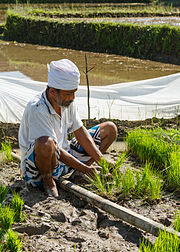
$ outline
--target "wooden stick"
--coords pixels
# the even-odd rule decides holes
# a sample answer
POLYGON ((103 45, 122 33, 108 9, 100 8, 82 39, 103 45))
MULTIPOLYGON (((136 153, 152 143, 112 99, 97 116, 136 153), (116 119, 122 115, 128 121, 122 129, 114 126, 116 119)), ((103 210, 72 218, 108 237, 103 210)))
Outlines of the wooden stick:
POLYGON ((85 58, 86 70, 85 74, 86 74, 87 88, 87 97, 88 111, 88 119, 90 119, 90 90, 89 83, 88 74, 89 70, 88 69, 87 56, 85 52, 85 58))

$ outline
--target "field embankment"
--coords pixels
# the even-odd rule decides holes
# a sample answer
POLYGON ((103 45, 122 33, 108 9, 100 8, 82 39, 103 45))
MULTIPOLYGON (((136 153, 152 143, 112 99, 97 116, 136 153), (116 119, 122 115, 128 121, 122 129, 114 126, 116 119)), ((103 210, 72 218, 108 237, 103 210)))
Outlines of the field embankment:
POLYGON ((60 7, 55 9, 39 8, 28 8, 27 13, 29 15, 39 16, 53 18, 105 18, 110 17, 114 18, 125 17, 161 17, 166 16, 164 17, 171 16, 180 16, 180 12, 179 8, 174 8, 173 6, 155 5, 120 5, 116 4, 112 5, 105 4, 99 5, 99 6, 95 4, 90 5, 86 5, 86 8, 83 8, 83 5, 68 6, 64 7, 62 6, 58 6, 60 7))
MULTIPOLYGON (((78 3, 109 3, 109 2, 114 3, 151 3, 156 1, 154 0, 110 0, 112 1, 106 0, 30 0, 32 1, 24 0, 18 0, 18 3, 25 3, 25 4, 29 2, 32 4, 35 3, 44 3, 42 4, 49 3, 73 3, 71 4, 78 3)), ((1 0, 1 3, 12 3, 16 4, 17 2, 17 0, 1 0)))
POLYGON ((18 12, 14 10, 9 10, 7 15, 6 28, 4 34, 6 39, 21 42, 26 42, 36 44, 62 47, 67 48, 99 52, 112 53, 127 56, 149 59, 159 58, 159 60, 166 59, 166 61, 171 61, 170 58, 174 58, 176 63, 178 63, 178 59, 180 55, 180 27, 172 27, 168 25, 137 25, 122 23, 117 23, 101 22, 94 19, 91 21, 86 21, 57 18, 53 18, 28 15, 27 12, 18 12))

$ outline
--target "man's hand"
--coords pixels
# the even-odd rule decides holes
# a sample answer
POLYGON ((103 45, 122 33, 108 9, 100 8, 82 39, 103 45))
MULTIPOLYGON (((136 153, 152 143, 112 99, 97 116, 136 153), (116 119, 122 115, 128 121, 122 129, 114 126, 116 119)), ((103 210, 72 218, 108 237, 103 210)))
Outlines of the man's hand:
POLYGON ((87 169, 85 170, 85 174, 89 176, 90 178, 94 178, 95 177, 95 173, 97 173, 97 172, 96 168, 87 166, 87 169))

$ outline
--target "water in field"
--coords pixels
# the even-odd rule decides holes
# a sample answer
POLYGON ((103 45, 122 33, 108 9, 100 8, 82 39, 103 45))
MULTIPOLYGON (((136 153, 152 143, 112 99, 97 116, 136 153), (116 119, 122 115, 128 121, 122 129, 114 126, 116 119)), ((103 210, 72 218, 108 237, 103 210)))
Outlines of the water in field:
MULTIPOLYGON (((117 23, 125 23, 129 24, 130 23, 134 24, 149 25, 167 25, 180 27, 180 17, 176 16, 178 17, 140 17, 122 18, 98 18, 94 21, 97 22, 101 22, 103 21, 117 23)), ((86 20, 92 21, 92 19, 87 19, 86 17, 86 20)))
MULTIPOLYGON (((34 45, 14 42, 0 41, 0 72, 7 71, 21 71, 21 72, 34 80, 41 81, 47 81, 47 65, 50 61, 65 58, 72 60, 78 67, 81 74, 81 85, 86 85, 86 80, 84 72, 85 70, 85 52, 76 50, 57 48, 59 47, 53 47, 34 45)), ((154 78, 180 72, 180 65, 167 64, 148 60, 143 60, 111 54, 87 52, 88 68, 93 70, 88 72, 90 85, 108 85, 112 84, 154 78)))
MULTIPOLYGON (((43 46, 12 42, 0 41, 0 72, 5 71, 11 71, 18 70, 34 80, 43 81, 47 81, 47 65, 50 61, 65 58, 72 60, 78 67, 81 73, 81 84, 86 85, 86 80, 84 72, 85 70, 85 61, 84 52, 82 51, 43 46)), ((111 55, 103 53, 97 53, 87 52, 88 65, 89 69, 93 68, 89 73, 89 79, 90 85, 107 85, 117 83, 133 81, 158 77, 180 72, 180 65, 167 64, 153 61, 136 59, 128 57, 124 57, 117 55, 111 55)), ((113 8, 113 4, 96 5, 94 4, 63 4, 59 5, 55 4, 37 4, 29 6, 36 8, 62 8, 64 9, 69 8, 76 9, 89 8, 93 9, 93 8, 110 6, 113 8)), ((0 4, 0 23, 5 22, 5 14, 8 7, 13 7, 16 5, 10 5, 0 4)), ((124 18, 129 22, 134 22, 135 19, 138 22, 148 22, 149 18, 124 18)), ((168 22, 172 21, 174 23, 179 22, 179 18, 173 17, 167 17, 168 22)), ((156 22, 157 18, 150 18, 156 22)), ((165 22, 166 18, 159 18, 165 22)), ((138 7, 132 4, 131 7, 138 7)), ((113 19, 119 22, 119 19, 113 19)), ((26 7, 26 4, 22 5, 26 7)), ((124 5, 118 5, 122 7, 124 5)))

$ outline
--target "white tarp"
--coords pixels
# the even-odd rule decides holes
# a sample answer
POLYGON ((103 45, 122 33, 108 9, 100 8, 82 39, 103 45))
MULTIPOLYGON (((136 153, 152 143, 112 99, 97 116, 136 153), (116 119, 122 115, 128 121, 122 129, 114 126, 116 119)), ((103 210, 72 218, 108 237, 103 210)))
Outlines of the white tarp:
MULTIPOLYGON (((94 86, 90 87, 90 104, 91 108, 89 117, 98 119, 101 118, 113 118, 123 120, 142 120, 154 117, 172 118, 180 114, 180 73, 176 73, 168 76, 146 80, 124 83, 117 84, 106 86, 94 86)), ((0 72, 0 122, 15 123, 20 122, 24 109, 28 101, 39 92, 40 92, 46 88, 47 83, 34 81, 19 72, 15 71, 16 72, 0 72)), ((87 90, 86 86, 80 86, 76 94, 76 102, 78 111, 82 119, 86 119, 88 114, 87 103, 87 90)))

